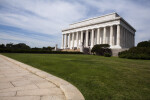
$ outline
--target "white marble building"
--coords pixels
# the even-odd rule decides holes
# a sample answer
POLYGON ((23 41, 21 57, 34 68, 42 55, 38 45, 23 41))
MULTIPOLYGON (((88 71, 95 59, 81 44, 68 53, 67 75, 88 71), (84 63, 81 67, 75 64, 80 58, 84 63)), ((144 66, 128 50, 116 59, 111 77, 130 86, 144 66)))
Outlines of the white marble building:
POLYGON ((110 46, 110 48, 115 49, 129 48, 134 46, 135 36, 135 34, 136 30, 128 23, 121 17, 116 13, 112 13, 110 14, 104 15, 102 16, 89 19, 82 21, 76 23, 70 24, 69 28, 65 29, 62 30, 62 49, 79 49, 83 43, 84 48, 85 47, 91 48, 96 44, 109 44, 110 46))

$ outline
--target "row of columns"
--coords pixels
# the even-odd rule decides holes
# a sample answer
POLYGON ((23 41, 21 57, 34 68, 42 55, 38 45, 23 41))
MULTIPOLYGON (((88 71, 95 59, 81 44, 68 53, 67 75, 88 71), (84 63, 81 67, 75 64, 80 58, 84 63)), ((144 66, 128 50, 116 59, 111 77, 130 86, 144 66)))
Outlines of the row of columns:
MULTIPOLYGON (((117 25, 116 38, 115 37, 114 27, 112 26, 110 26, 109 42, 110 43, 107 43, 108 44, 110 44, 110 46, 116 45, 117 46, 123 48, 129 48, 134 46, 134 34, 129 31, 123 27, 119 25, 117 25)), ((77 46, 76 47, 79 48, 79 30, 78 33, 77 31, 75 36, 75 33, 64 34, 63 33, 62 42, 62 47, 63 49, 68 48, 72 49, 76 46, 74 46, 74 39, 75 37, 77 42, 76 44, 77 46), (71 46, 71 39, 70 41, 71 36, 72 34, 72 48, 70 48, 71 46), (65 35, 65 39, 64 41, 64 37, 65 35), (69 40, 68 38, 69 35, 69 40)), ((97 30, 97 34, 95 35, 97 35, 96 39, 96 43, 95 44, 106 44, 106 35, 107 33, 107 29, 105 26, 103 29, 103 33, 102 38, 100 38, 100 28, 94 29, 90 29, 91 31, 91 43, 90 47, 92 48, 94 46, 94 31, 97 30), (99 39, 102 39, 102 43, 101 40, 99 39)), ((85 47, 88 47, 89 39, 89 30, 85 30, 86 37, 85 38, 85 47)), ((84 31, 80 31, 81 32, 80 35, 81 33, 80 38, 80 46, 83 42, 83 35, 84 31)))
POLYGON ((122 27, 121 32, 121 36, 122 34, 121 38, 122 42, 121 40, 121 46, 124 48, 130 48, 134 46, 134 42, 135 38, 134 40, 134 34, 129 31, 126 29, 122 27))

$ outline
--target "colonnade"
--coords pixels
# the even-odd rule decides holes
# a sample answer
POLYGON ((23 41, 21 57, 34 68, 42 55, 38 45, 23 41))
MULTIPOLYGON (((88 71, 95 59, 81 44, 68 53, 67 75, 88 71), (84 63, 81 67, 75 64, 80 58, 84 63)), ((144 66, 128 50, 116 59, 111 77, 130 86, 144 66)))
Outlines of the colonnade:
POLYGON ((111 48, 129 48, 134 46, 134 33, 131 32, 124 27, 119 24, 120 25, 115 25, 103 27, 96 28, 92 29, 82 30, 74 32, 64 33, 62 35, 62 49, 77 49, 81 47, 81 46, 88 47, 92 48, 95 44, 109 44, 111 48))

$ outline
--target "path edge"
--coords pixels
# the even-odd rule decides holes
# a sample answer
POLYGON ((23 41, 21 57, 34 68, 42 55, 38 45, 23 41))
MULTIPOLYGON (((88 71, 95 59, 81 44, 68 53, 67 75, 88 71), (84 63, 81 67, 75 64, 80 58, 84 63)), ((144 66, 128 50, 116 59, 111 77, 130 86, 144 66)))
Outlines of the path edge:
POLYGON ((43 78, 44 79, 53 83, 60 88, 63 92, 66 98, 66 100, 85 100, 84 96, 82 94, 75 86, 68 82, 60 78, 46 72, 31 66, 18 61, 8 57, 1 54, 0 53, 0 57, 2 57, 7 60, 15 64, 24 69, 29 71, 30 72, 43 78))

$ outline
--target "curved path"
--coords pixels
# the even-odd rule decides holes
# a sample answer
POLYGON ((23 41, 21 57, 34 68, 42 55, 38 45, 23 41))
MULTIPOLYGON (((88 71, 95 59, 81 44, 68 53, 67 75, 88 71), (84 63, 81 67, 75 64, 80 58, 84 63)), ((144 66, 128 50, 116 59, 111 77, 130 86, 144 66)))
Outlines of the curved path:
POLYGON ((0 55, 0 100, 84 100, 84 98, 83 96, 78 89, 69 83, 59 78, 40 70, 32 67, 28 65, 22 63, 7 57, 0 55))

